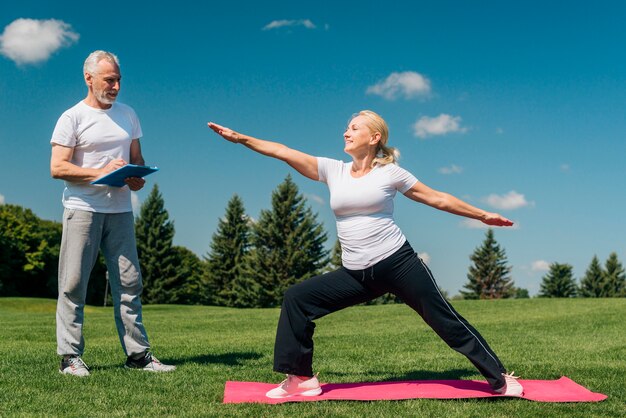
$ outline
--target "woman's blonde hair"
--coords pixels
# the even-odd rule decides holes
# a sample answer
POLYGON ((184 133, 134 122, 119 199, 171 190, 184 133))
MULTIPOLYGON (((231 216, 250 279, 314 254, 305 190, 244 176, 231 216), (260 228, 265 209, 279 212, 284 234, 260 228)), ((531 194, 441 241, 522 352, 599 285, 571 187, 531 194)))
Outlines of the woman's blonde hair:
POLYGON ((389 135, 388 127, 385 121, 381 116, 374 112, 369 110, 363 110, 353 116, 364 116, 366 119, 366 125, 372 134, 379 133, 381 137, 378 143, 378 146, 376 152, 376 156, 372 163, 372 168, 377 164, 384 165, 397 162, 400 156, 399 152, 396 148, 387 146, 389 135))

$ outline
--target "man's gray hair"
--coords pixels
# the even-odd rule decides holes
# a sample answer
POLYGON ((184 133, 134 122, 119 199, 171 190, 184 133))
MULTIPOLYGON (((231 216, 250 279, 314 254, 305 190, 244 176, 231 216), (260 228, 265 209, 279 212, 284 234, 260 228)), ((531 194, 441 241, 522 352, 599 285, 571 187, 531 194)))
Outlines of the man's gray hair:
POLYGON ((117 56, 113 53, 101 50, 98 50, 91 53, 84 62, 83 73, 95 74, 97 71, 97 65, 101 60, 105 60, 112 64, 119 66, 119 61, 117 56))

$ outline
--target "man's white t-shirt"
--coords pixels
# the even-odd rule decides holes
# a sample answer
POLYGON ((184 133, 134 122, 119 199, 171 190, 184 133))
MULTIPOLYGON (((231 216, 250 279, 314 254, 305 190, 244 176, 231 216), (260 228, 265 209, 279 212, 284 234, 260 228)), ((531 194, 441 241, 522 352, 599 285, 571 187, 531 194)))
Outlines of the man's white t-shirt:
MULTIPOLYGON (((130 146, 133 139, 138 139, 143 135, 137 115, 132 108, 116 101, 109 109, 97 109, 89 106, 82 101, 63 113, 57 123, 50 142, 74 149, 71 162, 79 167, 88 168, 102 168, 112 160, 120 158, 126 161, 130 161, 130 146)), ((120 188, 103 185, 92 185, 87 182, 74 182, 66 181, 62 201, 65 208, 104 213, 120 213, 132 211, 130 189, 126 186, 120 188)))
POLYGON ((367 174, 357 179, 350 175, 352 162, 346 163, 336 160, 317 157, 319 179, 328 185, 330 192, 330 205, 336 217, 337 231, 342 250, 342 265, 351 270, 359 270, 367 268, 388 257, 398 250, 407 240, 393 219, 393 199, 398 191, 405 194, 418 180, 411 173, 395 164, 377 165, 367 174))

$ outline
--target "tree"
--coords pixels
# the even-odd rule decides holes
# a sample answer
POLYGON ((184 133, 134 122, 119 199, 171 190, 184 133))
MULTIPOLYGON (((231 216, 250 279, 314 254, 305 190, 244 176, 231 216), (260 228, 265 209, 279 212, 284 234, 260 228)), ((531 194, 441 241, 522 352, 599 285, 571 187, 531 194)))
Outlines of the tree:
POLYGON ((48 243, 39 231, 40 219, 30 210, 17 205, 0 205, 0 283, 2 283, 2 295, 13 296, 42 296, 35 293, 46 288, 45 280, 42 287, 39 275, 45 266, 44 255, 48 249, 48 243))
POLYGON ((514 288, 514 283, 510 275, 511 267, 507 265, 506 253, 495 240, 493 231, 491 228, 487 230, 485 239, 480 247, 476 248, 470 258, 473 263, 469 268, 468 277, 469 282, 463 286, 469 291, 460 291, 465 299, 489 299, 508 298, 513 296, 514 288))
POLYGON ((283 293, 290 285, 318 274, 327 263, 327 252, 324 248, 326 234, 321 224, 317 222, 317 218, 306 204, 306 200, 300 194, 289 174, 272 194, 272 210, 262 210, 258 222, 253 226, 252 243, 253 248, 247 258, 245 275, 258 284, 260 293, 255 305, 265 307, 277 306, 281 303, 283 293))
POLYGON ((172 249, 174 253, 174 258, 176 261, 176 272, 179 279, 180 285, 174 288, 169 292, 171 295, 169 303, 185 304, 189 305, 194 304, 207 304, 208 286, 202 274, 205 269, 205 264, 195 253, 183 246, 174 246, 172 249))
POLYGON ((250 225, 249 218, 245 213, 243 202, 236 193, 228 202, 225 215, 218 222, 217 231, 213 234, 210 251, 205 258, 207 263, 206 276, 209 294, 206 299, 212 303, 223 306, 239 306, 248 304, 250 299, 257 299, 253 296, 249 297, 248 292, 256 289, 253 282, 247 282, 243 276, 244 260, 249 250, 250 244, 250 225))
POLYGON ((547 274, 544 277, 540 289, 539 297, 564 298, 575 297, 577 293, 577 287, 572 272, 573 267, 568 264, 552 263, 547 274))
POLYGON ((604 284, 606 291, 606 297, 621 297, 626 296, 626 277, 624 268, 619 260, 616 253, 612 252, 606 261, 605 266, 605 273, 604 284))
POLYGON ((586 271, 584 276, 581 280, 579 292, 580 296, 585 297, 606 297, 604 284, 605 274, 596 255, 595 254, 589 266, 586 271))
POLYGON ((173 222, 169 220, 169 215, 164 206, 164 201, 157 184, 155 184, 146 200, 141 206, 140 215, 136 218, 135 226, 138 252, 143 280, 144 288, 142 299, 145 303, 174 303, 176 290, 180 284, 182 277, 177 274, 175 266, 179 264, 173 246, 173 240, 175 232, 173 222))
MULTIPOLYGON (((0 295, 47 297, 57 297, 57 278, 59 250, 61 241, 62 225, 58 222, 43 220, 38 217, 30 210, 17 205, 0 205, 0 295)), ((90 283, 89 292, 95 287, 90 283)))

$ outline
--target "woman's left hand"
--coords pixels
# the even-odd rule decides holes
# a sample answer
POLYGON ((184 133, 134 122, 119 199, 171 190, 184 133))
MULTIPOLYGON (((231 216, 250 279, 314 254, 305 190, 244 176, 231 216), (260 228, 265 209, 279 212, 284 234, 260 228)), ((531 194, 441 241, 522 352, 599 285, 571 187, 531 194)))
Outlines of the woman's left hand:
POLYGON ((497 213, 486 212, 484 216, 482 217, 481 221, 486 224, 492 226, 512 226, 513 222, 497 213))

